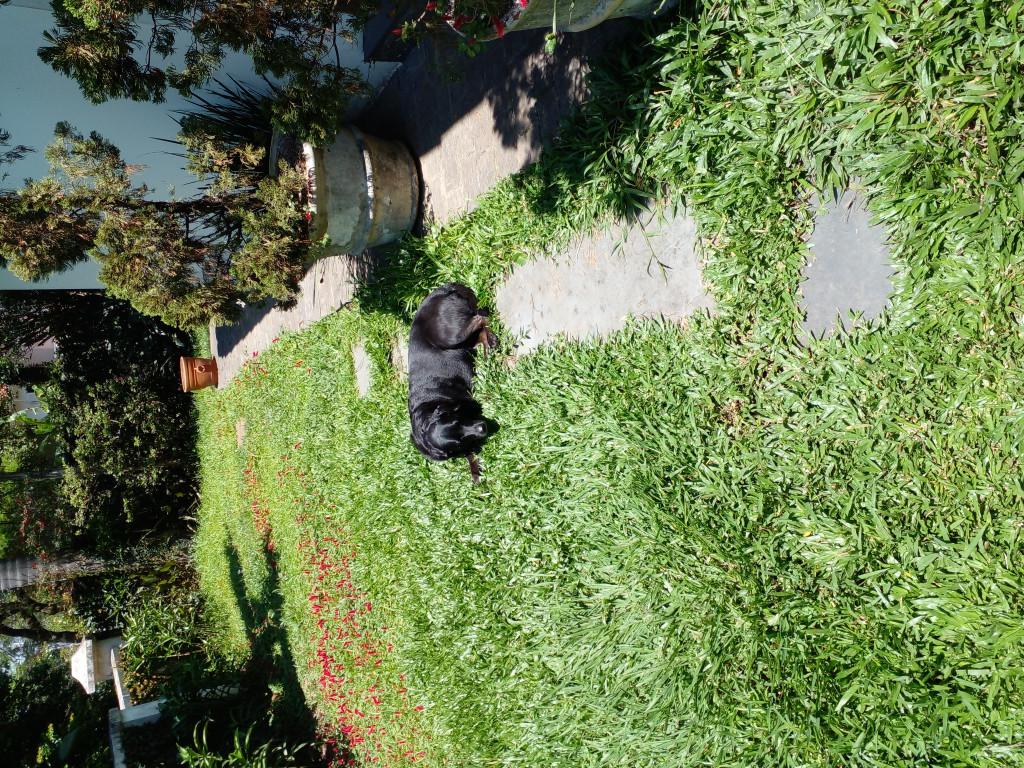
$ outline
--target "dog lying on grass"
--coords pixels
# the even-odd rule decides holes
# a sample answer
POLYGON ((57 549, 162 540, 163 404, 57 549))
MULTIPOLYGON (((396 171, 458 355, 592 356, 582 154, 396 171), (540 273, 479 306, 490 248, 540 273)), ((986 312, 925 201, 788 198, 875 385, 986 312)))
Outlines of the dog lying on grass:
POLYGON ((411 441, 426 458, 437 461, 464 457, 468 459, 474 483, 480 483, 480 466, 474 454, 480 450, 489 430, 480 405, 472 396, 473 361, 477 347, 492 348, 496 343, 496 337, 488 328, 486 311, 478 308, 475 293, 465 285, 451 282, 436 289, 420 305, 412 323, 409 342, 409 411, 412 428, 411 441))

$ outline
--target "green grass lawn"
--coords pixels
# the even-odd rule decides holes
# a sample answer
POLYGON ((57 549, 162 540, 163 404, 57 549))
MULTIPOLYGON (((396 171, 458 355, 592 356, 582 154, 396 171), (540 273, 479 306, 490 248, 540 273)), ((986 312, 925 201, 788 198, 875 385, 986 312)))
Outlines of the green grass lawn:
POLYGON ((720 5, 636 40, 594 76, 595 96, 538 165, 498 185, 474 213, 396 251, 386 278, 362 290, 358 308, 340 312, 252 359, 228 390, 200 392, 203 502, 195 545, 205 593, 225 646, 242 659, 258 644, 277 658, 283 695, 305 696, 329 736, 349 745, 359 765, 658 766, 1003 766, 1024 764, 1024 492, 1020 461, 1024 430, 1023 187, 1021 3, 818 3, 720 5), (478 396, 501 428, 483 450, 484 483, 474 487, 465 463, 429 464, 410 445, 405 386, 390 362, 393 340, 406 333, 409 309, 440 281, 460 278, 488 300, 507 267, 643 201, 686 206, 699 223, 719 310, 684 327, 635 323, 603 344, 554 343, 508 367, 498 355, 478 366, 478 396), (809 195, 852 180, 865 189, 876 217, 887 226, 899 275, 891 311, 872 325, 805 347, 797 343, 797 294, 810 220, 809 195), (351 351, 365 345, 374 366, 369 394, 357 396, 351 351))

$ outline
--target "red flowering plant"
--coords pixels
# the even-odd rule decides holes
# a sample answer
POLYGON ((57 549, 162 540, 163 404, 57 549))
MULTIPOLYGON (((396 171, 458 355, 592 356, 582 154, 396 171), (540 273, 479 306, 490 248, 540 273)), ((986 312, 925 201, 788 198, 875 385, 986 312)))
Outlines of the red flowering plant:
POLYGON ((449 29, 458 33, 457 47, 469 56, 473 56, 482 49, 484 42, 505 36, 505 20, 511 7, 526 8, 531 0, 457 0, 438 3, 432 0, 426 3, 418 17, 405 23, 392 32, 397 35, 401 35, 402 39, 417 42, 427 37, 439 37, 448 33, 449 29))

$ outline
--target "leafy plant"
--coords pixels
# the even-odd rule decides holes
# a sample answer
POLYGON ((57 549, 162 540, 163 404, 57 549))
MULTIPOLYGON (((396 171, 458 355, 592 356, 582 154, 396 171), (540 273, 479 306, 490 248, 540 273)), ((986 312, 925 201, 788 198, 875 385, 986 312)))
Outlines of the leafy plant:
MULTIPOLYGON (((246 145, 268 150, 273 130, 270 116, 272 97, 229 76, 229 83, 214 79, 215 87, 208 96, 195 95, 189 100, 195 109, 179 110, 177 121, 181 130, 180 142, 187 146, 190 140, 198 143, 212 138, 225 148, 236 149, 246 145)), ((268 84, 269 94, 275 90, 268 84)))
POLYGON ((13 271, 26 280, 38 280, 92 257, 101 264, 100 280, 112 295, 129 300, 136 309, 180 328, 230 321, 238 316, 240 301, 259 301, 270 296, 286 302, 294 296, 309 246, 307 220, 290 199, 301 190, 295 171, 283 171, 278 181, 265 180, 255 185, 247 174, 230 170, 232 165, 249 170, 261 161, 261 151, 247 147, 232 148, 229 156, 223 146, 193 137, 187 146, 193 166, 203 174, 215 173, 216 181, 200 195, 187 200, 155 201, 147 199, 148 189, 131 185, 132 168, 123 161, 117 148, 94 132, 87 138, 66 123, 60 123, 47 153, 52 174, 41 181, 30 181, 19 192, 0 195, 0 256, 13 271), (272 254, 267 265, 257 243, 272 254), (232 274, 236 267, 242 276, 242 286, 232 274))
POLYGON ((268 742, 257 745, 251 744, 252 728, 246 731, 236 730, 234 734, 234 748, 229 754, 218 754, 207 747, 207 728, 205 724, 200 734, 198 725, 194 737, 194 746, 180 746, 179 753, 183 764, 191 768, 286 768, 297 765, 294 751, 303 747, 289 749, 288 745, 268 742))
POLYGON ((49 651, 27 660, 13 675, 0 668, 0 744, 7 762, 12 765, 72 765, 84 768, 99 768, 109 764, 111 760, 105 725, 108 710, 113 703, 113 689, 107 684, 90 697, 71 676, 68 659, 59 652, 49 651))
POLYGON ((170 592, 144 593, 144 600, 137 597, 120 611, 124 644, 121 648, 122 669, 129 684, 140 699, 150 696, 194 655, 203 653, 207 637, 207 630, 202 613, 202 604, 199 595, 189 590, 176 589, 170 592))

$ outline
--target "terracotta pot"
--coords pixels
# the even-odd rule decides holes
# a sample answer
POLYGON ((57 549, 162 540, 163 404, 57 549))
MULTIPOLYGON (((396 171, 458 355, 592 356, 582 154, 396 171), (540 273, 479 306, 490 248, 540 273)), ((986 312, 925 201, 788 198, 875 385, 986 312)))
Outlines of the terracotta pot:
MULTIPOLYGON (((555 27, 559 31, 579 32, 593 27, 608 19, 627 17, 654 18, 677 6, 678 0, 530 0, 524 8, 518 0, 512 0, 511 7, 499 17, 505 32, 528 29, 555 27)), ((498 37, 496 33, 478 36, 480 40, 490 40, 498 37)))
POLYGON ((212 359, 187 357, 182 356, 180 360, 180 370, 183 392, 195 391, 210 386, 218 386, 218 372, 216 360, 212 359))
POLYGON ((330 239, 329 253, 358 254, 368 247, 393 241, 412 228, 416 220, 420 201, 420 173, 410 152, 402 143, 365 135, 355 127, 347 126, 341 130, 333 143, 325 148, 303 144, 310 187, 310 210, 316 214, 311 238, 318 241, 325 233, 330 239))

